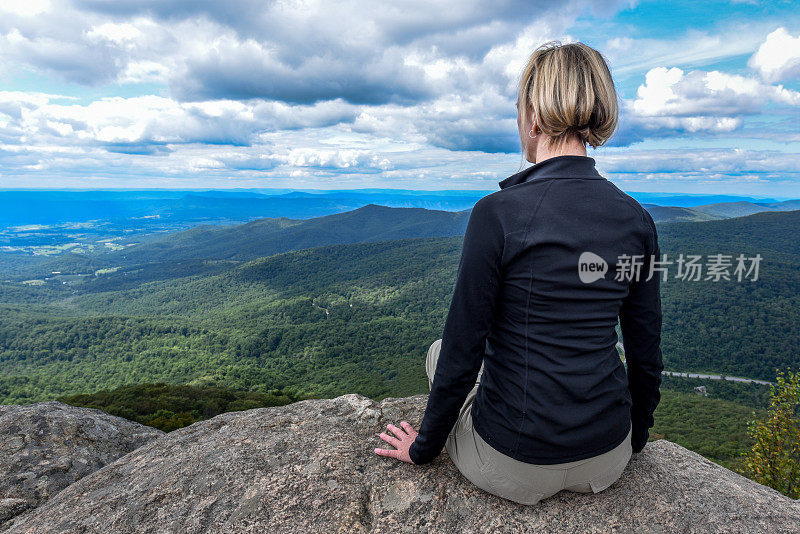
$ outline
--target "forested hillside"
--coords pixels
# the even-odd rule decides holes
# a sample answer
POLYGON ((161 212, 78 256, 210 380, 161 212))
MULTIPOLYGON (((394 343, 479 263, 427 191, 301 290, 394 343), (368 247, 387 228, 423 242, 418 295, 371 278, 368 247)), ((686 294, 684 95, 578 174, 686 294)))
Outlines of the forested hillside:
MULTIPOLYGON (((55 292, 45 288, 30 288, 50 303, 33 308, 21 303, 8 304, 0 318, 0 402, 28 402, 67 393, 82 393, 129 383, 165 381, 171 383, 217 381, 228 386, 263 391, 290 386, 301 392, 328 395, 357 391, 374 397, 419 392, 426 385, 420 361, 431 341, 440 336, 457 265, 460 238, 431 238, 352 245, 339 245, 287 253, 246 263, 221 274, 149 282, 132 289, 94 293, 55 292)), ((19 287, 4 283, 4 299, 18 301, 21 297, 19 287)))
MULTIPOLYGON (((16 283, 0 283, 3 311, 0 322, 0 402, 27 402, 140 382, 199 383, 211 381, 231 387, 261 391, 285 388, 296 393, 328 396, 353 391, 375 397, 423 392, 426 384, 421 363, 428 345, 441 335, 455 279, 462 237, 425 238, 318 247, 279 254, 247 262, 194 260, 160 261, 74 281, 29 287, 16 283)), ((799 244, 800 212, 786 212, 699 223, 672 223, 659 225, 661 250, 674 260, 677 254, 762 255, 758 280, 683 280, 673 278, 662 284, 664 323, 662 346, 666 369, 720 373, 772 380, 776 369, 800 363, 796 349, 800 328, 794 319, 800 314, 799 244)))
POLYGON ((713 220, 721 217, 698 211, 690 208, 670 206, 661 206, 653 204, 641 204, 650 214, 656 223, 686 221, 702 221, 713 220))
MULTIPOLYGON (((668 369, 717 372, 732 375, 773 380, 775 367, 800 364, 800 322, 796 321, 800 313, 800 211, 785 212, 765 212, 745 217, 699 223, 672 223, 659 226, 659 236, 662 252, 668 254, 668 261, 675 261, 680 253, 702 255, 705 264, 711 255, 725 254, 734 266, 739 253, 749 257, 761 256, 757 282, 752 280, 753 274, 739 283, 730 268, 731 280, 706 280, 705 269, 699 281, 672 279, 662 285, 662 302, 664 310, 664 326, 662 348, 668 369)), ((670 273, 677 274, 677 265, 670 265, 670 273)))
MULTIPOLYGON (((419 208, 394 208, 370 204, 348 212, 307 219, 263 218, 248 223, 229 226, 200 225, 188 230, 161 236, 149 236, 118 250, 60 254, 44 258, 19 255, 0 254, 0 275, 16 280, 37 279, 58 283, 67 275, 85 275, 103 271, 102 290, 118 289, 134 278, 141 282, 218 271, 220 261, 245 261, 289 251, 327 245, 382 241, 407 238, 457 236, 464 234, 470 210, 454 212, 419 208)), ((81 286, 81 290, 97 290, 97 284, 81 286)))
POLYGON ((431 210, 419 208, 393 208, 370 204, 349 212, 304 220, 296 220, 284 218, 258 220, 242 225, 221 228, 210 226, 203 226, 166 237, 157 241, 135 246, 111 255, 107 261, 129 264, 157 261, 172 261, 190 259, 224 259, 247 260, 288 251, 327 245, 389 240, 403 238, 463 235, 470 210, 455 212, 431 210))

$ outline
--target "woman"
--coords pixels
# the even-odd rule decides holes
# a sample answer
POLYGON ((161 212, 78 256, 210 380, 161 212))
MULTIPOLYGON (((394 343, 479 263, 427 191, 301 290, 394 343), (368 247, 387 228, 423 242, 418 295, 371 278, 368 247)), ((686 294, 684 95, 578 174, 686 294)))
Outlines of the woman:
POLYGON ((632 455, 644 449, 659 399, 662 365, 660 347, 661 315, 660 274, 652 272, 661 256, 654 221, 638 202, 596 172, 594 159, 586 156, 586 143, 595 148, 604 144, 616 129, 618 117, 617 96, 608 66, 599 52, 583 44, 548 43, 534 50, 521 78, 517 101, 519 133, 525 158, 534 165, 499 182, 500 190, 480 199, 473 208, 466 229, 457 280, 442 338, 431 345, 425 362, 431 391, 419 433, 405 421, 379 436, 395 449, 374 449, 377 454, 416 464, 431 462, 444 446, 457 467, 473 484, 489 492, 520 503, 533 504, 560 491, 599 492, 617 481, 632 455), (619 358, 615 329, 618 319, 624 341, 627 370, 619 358))

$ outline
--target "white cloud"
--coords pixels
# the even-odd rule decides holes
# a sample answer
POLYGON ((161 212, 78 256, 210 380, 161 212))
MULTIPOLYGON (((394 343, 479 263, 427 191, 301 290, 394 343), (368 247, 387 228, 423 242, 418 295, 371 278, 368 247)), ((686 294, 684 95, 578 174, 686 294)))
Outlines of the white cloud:
POLYGON ((793 106, 800 105, 800 92, 785 89, 781 86, 773 86, 752 78, 715 71, 693 71, 686 73, 678 68, 656 67, 647 72, 644 84, 638 88, 636 98, 633 102, 633 108, 640 116, 675 116, 686 117, 706 116, 729 117, 758 112, 767 101, 772 101, 793 106))
MULTIPOLYGON (((480 73, 488 79, 507 70, 507 64, 481 63, 486 54, 506 42, 512 42, 531 25, 557 33, 583 11, 589 0, 576 0, 565 5, 556 0, 537 1, 536 10, 523 0, 465 0, 455 9, 449 0, 414 0, 397 5, 367 0, 284 2, 262 2, 254 0, 232 0, 222 3, 183 1, 102 2, 76 0, 30 19, 0 19, 0 58, 44 72, 57 74, 68 81, 87 85, 155 81, 168 82, 172 96, 184 100, 260 98, 305 103, 341 98, 356 103, 414 102, 428 99, 453 89, 468 90, 477 67, 497 66, 501 71, 480 73)), ((610 0, 602 3, 602 8, 610 10, 621 2, 610 0)))
POLYGON ((10 13, 27 17, 33 16, 50 10, 52 6, 50 0, 0 0, 0 11, 4 11, 10 13))
POLYGON ((709 149, 684 147, 679 149, 637 150, 604 152, 596 156, 598 171, 626 191, 676 192, 689 193, 734 193, 761 196, 775 195, 783 197, 800 195, 797 177, 800 172, 800 153, 769 150, 727 149, 709 149))
POLYGON ((391 168, 391 162, 385 157, 370 151, 354 150, 336 150, 303 148, 291 150, 285 159, 286 163, 294 167, 312 167, 342 169, 355 169, 364 170, 368 169, 387 170, 391 168))
POLYGON ((763 79, 768 82, 775 82, 792 78, 800 78, 800 35, 792 37, 785 28, 781 27, 770 33, 748 61, 748 66, 758 71, 763 79))
POLYGON ((674 149, 644 150, 604 153, 596 156, 599 170, 614 174, 668 173, 685 175, 689 173, 695 175, 706 173, 733 174, 756 174, 771 173, 775 175, 782 173, 800 173, 800 153, 733 148, 729 149, 674 149))
MULTIPOLYGON (((518 77, 530 51, 550 39, 576 41, 567 31, 588 6, 596 13, 609 13, 625 2, 547 1, 532 3, 521 0, 466 0, 455 7, 451 1, 421 0, 396 4, 366 0, 279 2, 232 0, 226 2, 168 1, 30 0, 0 14, 0 64, 4 70, 34 70, 38 74, 89 86, 86 95, 115 94, 113 84, 156 84, 164 91, 148 87, 141 96, 98 97, 73 101, 46 93, 0 92, 0 163, 5 177, 25 168, 82 176, 125 176, 216 177, 226 180, 297 177, 357 181, 359 174, 376 174, 394 184, 457 188, 482 180, 489 190, 519 162, 514 100, 518 77)), ((613 37, 601 51, 611 59, 614 74, 639 92, 623 103, 621 131, 611 142, 618 146, 648 139, 685 136, 723 140, 747 129, 751 121, 770 122, 766 129, 751 128, 753 137, 791 128, 780 116, 765 117, 764 109, 799 105, 798 91, 772 83, 793 76, 791 45, 799 38, 767 29, 756 20, 730 38, 726 27, 716 27, 716 34, 693 30, 670 40, 613 37), (762 77, 742 76, 688 66, 754 52, 751 65, 762 77)), ((126 87, 116 94, 135 95, 136 88, 126 87)), ((725 157, 720 165, 735 165, 735 158, 725 157)), ((798 141, 790 131, 780 142, 798 141)), ((0 10, 13 3, 0 0, 0 10)))
POLYGON ((189 103, 182 103, 170 98, 151 95, 127 98, 117 97, 101 98, 86 105, 51 102, 59 96, 40 93, 0 92, 0 112, 9 117, 5 129, 17 131, 21 142, 50 142, 70 144, 93 144, 99 146, 133 144, 172 144, 197 143, 248 145, 262 132, 289 129, 327 126, 353 120, 355 116, 354 107, 341 101, 334 101, 308 106, 291 106, 278 102, 219 100, 189 103))
POLYGON ((129 83, 162 82, 168 78, 170 71, 169 67, 160 62, 145 60, 139 61, 131 61, 126 65, 124 70, 118 76, 117 81, 122 84, 129 83))
POLYGON ((758 114, 770 103, 791 107, 800 106, 800 92, 764 83, 756 78, 730 74, 718 71, 691 71, 687 73, 679 68, 656 67, 648 71, 645 77, 645 83, 640 85, 635 99, 624 101, 620 116, 620 129, 609 144, 623 146, 651 137, 667 137, 688 133, 723 134, 743 127, 745 116, 758 114))
POLYGON ((87 38, 91 40, 98 41, 104 40, 112 42, 118 45, 123 45, 132 44, 143 36, 143 32, 136 27, 136 25, 129 23, 115 23, 107 22, 94 27, 86 33, 87 38))

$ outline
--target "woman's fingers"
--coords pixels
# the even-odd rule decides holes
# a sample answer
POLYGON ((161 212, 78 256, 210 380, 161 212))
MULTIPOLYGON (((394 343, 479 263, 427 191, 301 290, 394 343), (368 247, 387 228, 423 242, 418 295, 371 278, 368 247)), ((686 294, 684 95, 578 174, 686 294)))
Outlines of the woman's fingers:
POLYGON ((379 437, 391 445, 397 448, 399 448, 400 442, 398 439, 385 433, 381 433, 379 437))
POLYGON ((387 430, 393 433, 394 436, 384 432, 379 434, 380 438, 396 448, 392 450, 376 448, 374 450, 377 455, 392 457, 403 462, 413 463, 409 455, 409 449, 418 434, 411 425, 405 421, 400 421, 401 428, 392 424, 387 425, 387 430))
POLYGON ((393 450, 376 448, 375 447, 374 452, 377 454, 382 456, 398 458, 397 457, 398 450, 393 450))
POLYGON ((408 436, 407 435, 403 430, 392 424, 390 424, 386 427, 401 440, 406 438, 408 436))

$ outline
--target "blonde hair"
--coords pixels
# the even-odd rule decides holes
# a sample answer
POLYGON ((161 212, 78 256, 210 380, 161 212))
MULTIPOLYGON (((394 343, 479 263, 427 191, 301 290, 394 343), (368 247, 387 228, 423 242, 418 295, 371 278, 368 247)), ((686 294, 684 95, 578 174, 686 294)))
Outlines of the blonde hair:
MULTIPOLYGON (((528 111, 532 110, 537 120, 539 130, 549 136, 551 147, 560 145, 573 135, 594 148, 604 145, 615 131, 618 123, 619 106, 618 97, 607 62, 598 51, 580 42, 567 44, 551 41, 538 47, 531 55, 521 77, 518 94, 518 106, 524 126, 528 111)), ((524 154, 527 143, 522 143, 524 154)))

